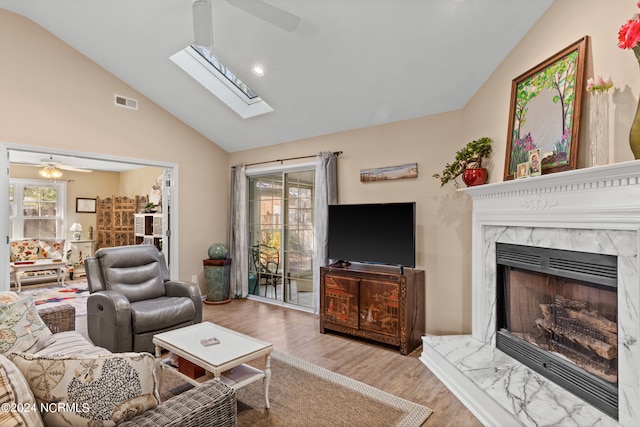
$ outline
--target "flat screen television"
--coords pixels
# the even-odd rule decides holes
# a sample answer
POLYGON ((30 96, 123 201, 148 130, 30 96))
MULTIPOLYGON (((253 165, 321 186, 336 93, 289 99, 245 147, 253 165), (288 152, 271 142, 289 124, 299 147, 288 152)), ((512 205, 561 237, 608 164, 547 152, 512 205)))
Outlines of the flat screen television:
POLYGON ((335 261, 385 264, 406 267, 415 267, 415 201, 404 203, 347 204, 341 205, 330 205, 328 212, 328 258, 335 261))

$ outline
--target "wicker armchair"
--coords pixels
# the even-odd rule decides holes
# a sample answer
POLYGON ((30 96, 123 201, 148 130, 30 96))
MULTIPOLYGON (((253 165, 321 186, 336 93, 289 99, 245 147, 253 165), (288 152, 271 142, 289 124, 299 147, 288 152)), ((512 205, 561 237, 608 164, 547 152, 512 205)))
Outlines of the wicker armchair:
POLYGON ((153 409, 149 410, 127 422, 122 423, 117 426, 130 427, 134 426, 151 427, 161 426, 166 427, 199 427, 203 426, 230 427, 236 426, 237 410, 235 391, 220 381, 212 379, 198 386, 168 400, 153 409))
MULTIPOLYGON (((151 427, 161 426, 188 427, 213 426, 220 427, 231 427, 236 426, 237 414, 237 408, 235 391, 220 381, 214 380, 209 380, 183 393, 163 402, 155 408, 147 411, 129 421, 118 425, 127 427, 136 426, 151 427)), ((37 309, 40 316, 52 332, 56 333, 75 330, 75 308, 68 303, 48 308, 37 309)))
POLYGON ((55 306, 43 308, 38 308, 38 314, 51 331, 54 334, 62 332, 71 331, 75 330, 75 308, 68 304, 63 304, 55 306))

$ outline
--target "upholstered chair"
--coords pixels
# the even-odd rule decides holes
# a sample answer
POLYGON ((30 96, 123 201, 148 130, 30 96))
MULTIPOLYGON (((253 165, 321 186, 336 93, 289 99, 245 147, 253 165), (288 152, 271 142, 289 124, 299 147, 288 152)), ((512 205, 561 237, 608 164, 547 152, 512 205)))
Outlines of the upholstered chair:
POLYGON ((163 253, 152 245, 136 245, 104 248, 99 249, 92 258, 85 259, 85 264, 90 294, 87 303, 87 324, 89 337, 95 345, 106 348, 112 352, 142 351, 155 352, 152 340, 154 334, 202 322, 202 299, 198 286, 192 283, 169 280, 169 274, 163 253))

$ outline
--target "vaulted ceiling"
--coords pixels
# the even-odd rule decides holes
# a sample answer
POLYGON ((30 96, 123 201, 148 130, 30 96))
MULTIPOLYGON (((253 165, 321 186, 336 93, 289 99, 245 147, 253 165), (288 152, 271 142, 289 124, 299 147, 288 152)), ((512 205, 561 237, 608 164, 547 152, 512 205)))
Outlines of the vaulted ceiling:
POLYGON ((236 7, 225 0, 211 0, 213 13, 213 53, 274 108, 273 112, 246 119, 239 116, 170 61, 169 57, 194 42, 191 0, 0 0, 0 6, 31 19, 118 77, 227 151, 231 152, 461 109, 554 0, 265 0, 271 4, 299 17, 301 24, 293 31, 287 32, 236 7), (257 63, 264 67, 265 75, 259 78, 250 71, 257 63))

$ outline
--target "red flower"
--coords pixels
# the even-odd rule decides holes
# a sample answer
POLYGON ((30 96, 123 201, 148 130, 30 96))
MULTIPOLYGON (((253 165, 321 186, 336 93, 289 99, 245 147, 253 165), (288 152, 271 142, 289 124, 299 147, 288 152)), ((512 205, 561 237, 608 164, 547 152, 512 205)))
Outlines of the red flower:
MULTIPOLYGON (((618 36, 618 46, 623 49, 634 49, 640 40, 640 17, 637 13, 632 19, 628 21, 620 28, 618 36)), ((640 8, 640 0, 637 4, 638 8, 640 8)))
POLYGON ((637 16, 635 18, 630 20, 620 28, 618 38, 618 47, 625 49, 630 49, 635 47, 640 40, 640 22, 637 16))

